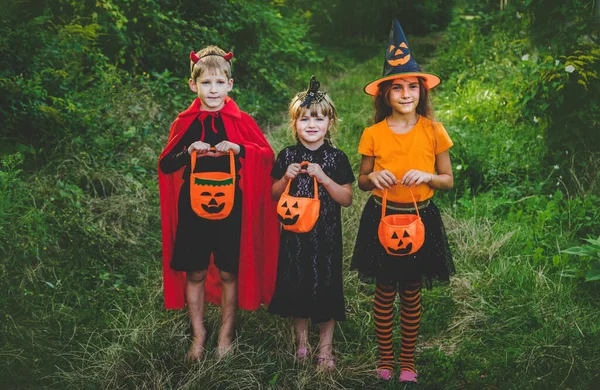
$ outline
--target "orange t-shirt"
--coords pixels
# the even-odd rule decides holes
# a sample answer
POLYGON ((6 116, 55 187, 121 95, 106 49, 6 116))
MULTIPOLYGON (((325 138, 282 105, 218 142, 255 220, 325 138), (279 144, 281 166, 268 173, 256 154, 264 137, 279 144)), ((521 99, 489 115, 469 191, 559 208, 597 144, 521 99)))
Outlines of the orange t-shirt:
MULTIPOLYGON (((399 182, 410 169, 415 169, 430 173, 435 174, 435 156, 449 149, 453 143, 443 125, 438 122, 434 122, 427 118, 420 116, 416 125, 409 132, 402 134, 397 134, 392 131, 385 120, 365 129, 362 134, 358 149, 359 153, 365 156, 375 157, 374 166, 374 172, 386 169, 392 172, 399 182)), ((409 189, 399 183, 388 190, 388 200, 403 203, 412 203, 412 198, 409 189)), ((434 193, 434 189, 425 183, 412 188, 416 201, 423 201, 432 197, 434 193)), ((375 187, 372 194, 382 197, 384 193, 375 187)))

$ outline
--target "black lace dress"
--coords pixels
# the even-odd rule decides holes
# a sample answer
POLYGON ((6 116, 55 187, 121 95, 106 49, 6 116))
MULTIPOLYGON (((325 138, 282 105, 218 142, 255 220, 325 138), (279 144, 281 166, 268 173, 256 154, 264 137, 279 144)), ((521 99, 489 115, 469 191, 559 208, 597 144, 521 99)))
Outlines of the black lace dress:
MULTIPOLYGON (((314 322, 325 322, 331 319, 338 321, 345 319, 345 310, 342 279, 342 241, 341 206, 333 200, 323 186, 319 185, 320 212, 319 217, 313 229, 306 233, 295 233, 282 229, 279 253, 276 287, 268 312, 285 317, 309 318, 314 322)), ((282 178, 290 164, 306 161, 319 164, 324 172, 337 183, 341 185, 352 183, 354 179, 352 168, 346 155, 340 150, 326 143, 313 152, 299 143, 281 150, 270 175, 277 180, 282 178)), ((301 174, 291 182, 290 195, 302 197, 312 197, 314 190, 313 178, 305 174, 301 174)))

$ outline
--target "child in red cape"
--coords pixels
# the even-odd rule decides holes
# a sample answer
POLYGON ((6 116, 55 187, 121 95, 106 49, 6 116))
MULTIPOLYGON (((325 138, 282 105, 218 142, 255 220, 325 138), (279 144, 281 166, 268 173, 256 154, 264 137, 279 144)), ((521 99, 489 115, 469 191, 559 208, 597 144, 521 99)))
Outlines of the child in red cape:
POLYGON ((190 106, 178 115, 171 128, 168 143, 159 158, 159 181, 163 251, 163 276, 165 305, 167 309, 181 309, 187 304, 194 334, 193 342, 187 357, 196 361, 203 356, 206 337, 204 322, 204 301, 208 301, 222 306, 222 320, 218 341, 219 358, 231 349, 237 305, 245 310, 255 310, 263 303, 269 303, 274 290, 278 247, 279 224, 276 214, 276 205, 270 196, 271 181, 270 174, 274 159, 273 151, 258 126, 250 116, 242 111, 228 95, 233 86, 230 63, 233 53, 227 53, 215 46, 210 46, 196 53, 190 53, 192 76, 189 81, 190 89, 199 95, 190 106), (205 172, 230 172, 235 164, 235 173, 231 172, 235 188, 232 209, 224 219, 214 220, 201 217, 195 211, 201 206, 208 210, 220 194, 215 192, 207 206, 199 203, 198 197, 190 194, 190 175, 205 172), (198 156, 192 165, 192 155, 198 156), (235 156, 230 160, 230 152, 235 156))

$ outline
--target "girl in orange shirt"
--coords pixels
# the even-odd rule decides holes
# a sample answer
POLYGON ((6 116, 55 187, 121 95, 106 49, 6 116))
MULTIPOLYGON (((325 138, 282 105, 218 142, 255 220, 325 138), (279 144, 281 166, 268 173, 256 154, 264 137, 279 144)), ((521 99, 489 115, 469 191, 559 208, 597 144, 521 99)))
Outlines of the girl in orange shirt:
POLYGON ((421 316, 420 292, 422 281, 430 288, 433 278, 446 282, 455 269, 439 210, 431 200, 435 189, 447 190, 453 187, 452 169, 448 150, 453 144, 442 124, 431 120, 432 112, 429 100, 429 90, 440 83, 439 77, 421 71, 408 46, 407 41, 398 21, 394 19, 386 54, 383 77, 365 86, 365 93, 374 96, 374 125, 365 129, 360 140, 359 151, 362 155, 358 183, 360 190, 373 192, 363 210, 352 261, 352 268, 358 270, 362 280, 375 281, 374 319, 379 348, 378 377, 383 380, 391 380, 395 360, 392 340, 393 308, 396 294, 400 296, 401 331, 402 335, 399 382, 417 382, 417 374, 414 362, 415 344, 421 316), (385 215, 415 213, 415 202, 425 228, 425 239, 421 248, 415 252, 411 250, 412 238, 406 232, 398 237, 392 237, 397 248, 384 248, 378 237, 378 229, 382 214, 382 198, 387 190, 387 204, 385 215), (387 253, 413 253, 402 256, 387 253))

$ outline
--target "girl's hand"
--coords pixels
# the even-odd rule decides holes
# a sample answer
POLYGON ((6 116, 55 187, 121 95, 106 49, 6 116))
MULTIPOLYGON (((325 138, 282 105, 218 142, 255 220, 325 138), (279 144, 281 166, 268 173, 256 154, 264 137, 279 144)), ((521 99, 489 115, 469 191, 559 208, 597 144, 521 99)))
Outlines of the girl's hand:
POLYGON ((412 187, 424 183, 430 183, 433 178, 433 174, 413 169, 407 172, 403 177, 401 181, 401 184, 407 187, 412 187))
POLYGON ((196 141, 189 146, 187 151, 189 155, 192 155, 193 151, 196 151, 198 157, 202 156, 208 153, 211 147, 210 144, 202 142, 203 141, 196 141))
POLYGON ((296 163, 294 163, 289 165, 286 171, 285 176, 288 180, 294 179, 301 171, 302 170, 300 164, 296 163))
POLYGON ((394 174, 387 170, 382 170, 380 171, 375 171, 368 174, 368 177, 375 187, 381 190, 388 189, 397 184, 398 182, 394 174))
POLYGON ((324 184, 322 183, 326 182, 329 178, 323 171, 319 164, 313 163, 309 163, 306 167, 304 171, 310 176, 312 177, 316 177, 318 182, 324 184))
POLYGON ((239 154, 240 150, 240 146, 237 144, 225 140, 215 145, 215 150, 217 155, 222 154, 228 154, 230 150, 234 150, 233 151, 235 155, 239 154))

